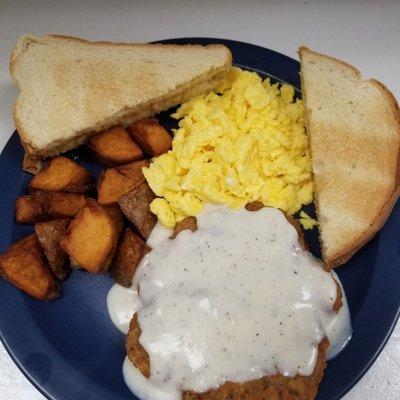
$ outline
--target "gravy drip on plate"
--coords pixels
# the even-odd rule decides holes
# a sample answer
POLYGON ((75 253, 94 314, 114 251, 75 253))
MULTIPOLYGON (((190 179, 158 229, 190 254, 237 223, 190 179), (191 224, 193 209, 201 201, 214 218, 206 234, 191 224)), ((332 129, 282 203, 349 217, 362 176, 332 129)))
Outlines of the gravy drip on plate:
MULTIPOLYGON (((278 373, 292 377, 298 374, 309 376, 313 371, 316 361, 318 343, 326 336, 334 342, 331 348, 337 353, 352 334, 346 300, 338 315, 332 308, 337 296, 337 289, 332 274, 323 270, 321 262, 299 246, 297 232, 280 211, 272 208, 264 208, 256 212, 244 210, 234 211, 224 208, 210 209, 199 216, 197 232, 183 231, 173 240, 169 239, 170 231, 157 224, 148 241, 153 250, 144 257, 135 275, 133 288, 140 286, 140 306, 135 299, 130 314, 137 310, 138 320, 142 331, 140 342, 149 354, 151 369, 150 379, 144 379, 127 358, 123 366, 125 380, 132 391, 143 399, 179 399, 183 390, 202 392, 219 386, 226 381, 243 382, 278 373)), ((128 320, 129 311, 115 313, 114 308, 123 308, 124 296, 112 296, 113 287, 107 300, 111 315, 125 315, 128 320)), ((123 325, 123 318, 119 318, 119 323, 123 325)))

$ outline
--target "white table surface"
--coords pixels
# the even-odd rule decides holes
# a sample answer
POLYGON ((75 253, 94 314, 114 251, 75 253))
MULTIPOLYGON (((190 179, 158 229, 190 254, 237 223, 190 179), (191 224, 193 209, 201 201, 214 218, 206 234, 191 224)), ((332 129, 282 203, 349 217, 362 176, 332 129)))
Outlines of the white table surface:
MULTIPOLYGON (((363 72, 364 77, 376 77, 390 88, 396 97, 400 100, 400 1, 394 1, 253 1, 223 1, 219 0, 203 1, 114 1, 70 0, 65 2, 57 1, 16 1, 0 0, 0 150, 4 147, 14 128, 11 111, 17 92, 12 83, 8 71, 8 58, 19 36, 26 33, 37 34, 56 33, 80 36, 84 38, 128 42, 149 41, 166 38, 190 36, 203 36, 236 39, 271 48, 297 59, 296 49, 301 44, 305 44, 311 48, 343 59, 356 66, 363 72)), ((400 400, 400 326, 398 325, 389 342, 376 362, 358 384, 345 396, 344 400, 400 400)), ((44 400, 43 396, 34 388, 16 367, 0 343, 0 400, 44 400)))

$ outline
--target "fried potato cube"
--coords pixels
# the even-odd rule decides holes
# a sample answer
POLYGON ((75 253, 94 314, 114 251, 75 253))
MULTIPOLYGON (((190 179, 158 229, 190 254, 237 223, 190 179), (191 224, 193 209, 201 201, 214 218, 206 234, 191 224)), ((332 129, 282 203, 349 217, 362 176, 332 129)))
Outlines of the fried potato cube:
POLYGON ((45 301, 53 300, 59 296, 60 286, 54 277, 45 259, 40 245, 36 235, 32 234, 17 242, 10 246, 8 250, 0 256, 0 275, 5 279, 29 295, 39 300, 45 301))
POLYGON ((191 216, 192 217, 187 217, 180 221, 176 223, 173 233, 170 238, 171 239, 172 239, 176 238, 179 234, 181 232, 184 230, 188 230, 189 229, 193 232, 197 231, 198 227, 197 224, 197 220, 196 218, 191 216))
POLYGON ((66 157, 62 156, 57 156, 51 160, 47 166, 35 175, 33 179, 30 181, 29 186, 31 189, 48 191, 84 192, 90 189, 91 185, 90 184, 92 177, 88 170, 66 157))
MULTIPOLYGON (((97 190, 98 192, 98 202, 103 205, 114 204, 118 201, 118 199, 128 192, 134 188, 135 183, 125 176, 119 173, 117 169, 111 168, 103 171, 99 178, 97 190)), ((144 181, 144 177, 143 177, 141 181, 144 181)))
POLYGON ((15 204, 15 214, 17 223, 28 223, 28 224, 45 221, 58 218, 73 218, 81 209, 85 207, 87 199, 82 193, 50 192, 38 191, 28 195, 18 198, 15 204))
POLYGON ((133 139, 142 149, 146 154, 152 157, 160 155, 166 152, 171 148, 172 142, 172 137, 164 127, 158 122, 156 118, 147 118, 134 124, 128 128, 130 134, 133 139))
POLYGON ((87 198, 83 194, 71 193, 53 192, 55 193, 48 193, 47 212, 52 218, 70 218, 74 217, 77 213, 85 207, 87 203, 87 198))
POLYGON ((70 267, 73 269, 82 269, 81 265, 75 260, 71 257, 69 257, 70 263, 70 267))
POLYGON ((118 204, 118 203, 110 205, 106 206, 103 206, 110 214, 115 224, 117 233, 117 236, 119 240, 119 238, 123 232, 125 227, 125 217, 121 209, 118 204))
POLYGON ((17 199, 15 205, 15 217, 17 223, 34 223, 46 219, 43 204, 43 199, 39 197, 37 193, 30 195, 22 196, 17 199))
POLYGON ((143 177, 142 168, 150 166, 149 165, 149 161, 145 159, 146 160, 142 160, 122 165, 117 168, 118 172, 127 177, 133 180, 138 181, 139 181, 138 177, 142 178, 143 177))
POLYGON ((110 213, 96 202, 92 200, 87 203, 86 207, 77 214, 69 226, 61 242, 61 248, 83 268, 92 273, 105 273, 109 267, 117 245, 117 228, 110 213))
POLYGON ((101 163, 112 166, 124 164, 138 160, 144 157, 141 149, 132 139, 125 128, 117 126, 91 137, 88 144, 89 147, 95 155, 96 159, 101 163))
POLYGON ((139 264, 143 256, 152 249, 148 246, 147 246, 143 239, 134 233, 130 228, 126 228, 113 261, 111 269, 111 274, 116 283, 126 287, 130 287, 137 267, 139 264))
POLYGON ((41 171, 43 167, 43 160, 39 157, 29 153, 25 151, 24 157, 23 160, 23 170, 34 175, 41 171))
POLYGON ((57 219, 51 221, 43 222, 35 224, 35 231, 46 258, 51 269, 58 280, 64 280, 70 272, 69 259, 68 255, 61 249, 60 243, 70 222, 68 219, 57 219))
POLYGON ((157 217, 150 211, 150 203, 156 198, 146 181, 119 199, 119 204, 123 212, 130 222, 131 221, 138 230, 142 237, 146 239, 149 237, 151 232, 157 221, 157 217))
POLYGON ((108 205, 117 203, 120 197, 132 190, 146 180, 142 172, 142 168, 148 166, 149 162, 146 160, 142 160, 127 164, 117 168, 111 168, 104 170, 100 176, 98 184, 98 202, 103 205, 108 205))

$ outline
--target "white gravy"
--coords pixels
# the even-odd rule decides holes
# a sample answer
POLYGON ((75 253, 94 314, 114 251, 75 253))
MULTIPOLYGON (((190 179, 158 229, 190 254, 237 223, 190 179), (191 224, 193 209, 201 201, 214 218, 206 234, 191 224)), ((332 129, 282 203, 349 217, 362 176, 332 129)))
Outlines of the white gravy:
POLYGON ((288 376, 311 375, 315 365, 319 342, 327 335, 331 343, 329 358, 335 356, 345 345, 351 337, 350 315, 343 290, 343 306, 338 314, 332 308, 338 292, 333 277, 338 280, 337 276, 322 269, 321 262, 300 247, 296 231, 279 210, 267 207, 255 212, 245 210, 235 211, 225 208, 214 208, 198 216, 198 230, 193 233, 188 230, 182 232, 173 240, 169 239, 170 231, 157 224, 147 242, 153 249, 142 260, 135 275, 132 288, 127 289, 115 284, 108 294, 107 303, 112 322, 126 334, 133 312, 137 313, 142 332, 140 342, 150 356, 151 376, 145 379, 126 357, 123 368, 124 378, 129 388, 141 399, 179 400, 184 389, 202 392, 219 386, 226 381, 243 382, 278 373, 288 376), (140 300, 135 289, 140 285, 140 300))

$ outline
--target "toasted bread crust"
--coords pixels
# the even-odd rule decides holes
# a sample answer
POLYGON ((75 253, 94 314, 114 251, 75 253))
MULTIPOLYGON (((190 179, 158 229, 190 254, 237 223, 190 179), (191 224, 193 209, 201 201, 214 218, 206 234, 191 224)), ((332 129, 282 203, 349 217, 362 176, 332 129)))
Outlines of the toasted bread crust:
MULTIPOLYGON (((9 70, 12 72, 19 55, 28 48, 31 43, 36 43, 40 42, 45 43, 48 38, 60 39, 66 42, 72 42, 83 43, 98 46, 127 47, 147 47, 147 46, 163 48, 179 48, 183 45, 174 44, 152 43, 145 43, 147 42, 139 43, 120 42, 102 41, 93 41, 73 36, 54 34, 48 34, 42 37, 38 37, 28 34, 23 36, 24 41, 15 49, 11 56, 9 70)), ((198 44, 188 44, 187 46, 194 48, 226 48, 226 46, 221 44, 212 44, 205 46, 198 44)), ((232 55, 230 55, 230 61, 232 61, 232 55)))
MULTIPOLYGON (((400 145, 398 151, 396 173, 393 190, 387 197, 380 211, 370 223, 369 228, 360 235, 355 237, 353 241, 343 248, 341 252, 332 257, 328 258, 324 257, 324 260, 328 269, 332 269, 347 262, 356 252, 374 237, 376 233, 380 230, 388 218, 400 195, 400 145)), ((387 87, 382 83, 375 79, 370 79, 365 81, 376 87, 384 96, 397 124, 396 129, 400 139, 400 109, 397 100, 387 87)), ((309 52, 316 55, 325 57, 338 63, 352 73, 357 80, 363 80, 359 70, 353 66, 341 60, 309 50, 306 46, 300 46, 298 52, 300 60, 304 52, 309 52)), ((307 96, 303 86, 304 81, 302 77, 302 96, 306 111, 305 120, 307 131, 310 132, 307 108, 307 96)), ((316 207, 317 215, 319 215, 318 201, 316 207)))
MULTIPOLYGON (((147 102, 136 106, 131 109, 104 121, 100 121, 94 127, 76 132, 73 136, 63 140, 55 140, 46 148, 36 148, 32 143, 28 133, 25 129, 23 123, 18 114, 20 96, 15 103, 13 110, 13 116, 16 128, 24 144, 25 149, 28 153, 43 157, 50 157, 75 148, 83 144, 92 136, 101 131, 117 125, 123 125, 125 128, 142 119, 153 116, 175 105, 186 101, 191 98, 211 90, 221 82, 232 62, 232 55, 228 49, 226 63, 221 67, 214 68, 200 76, 187 83, 179 85, 173 90, 158 99, 147 102)), ((37 37, 30 35, 25 35, 18 43, 10 58, 9 70, 17 87, 21 90, 21 86, 15 73, 17 62, 22 53, 27 50, 30 44, 35 43, 41 43, 46 44, 48 39, 56 39, 68 42, 84 43, 93 46, 128 47, 156 47, 164 49, 170 49, 181 48, 182 45, 167 44, 131 43, 118 43, 103 41, 90 41, 76 37, 72 37, 59 35, 49 35, 41 37, 37 37)), ((227 48, 223 45, 213 44, 206 46, 196 44, 194 45, 184 45, 193 48, 227 48)))

